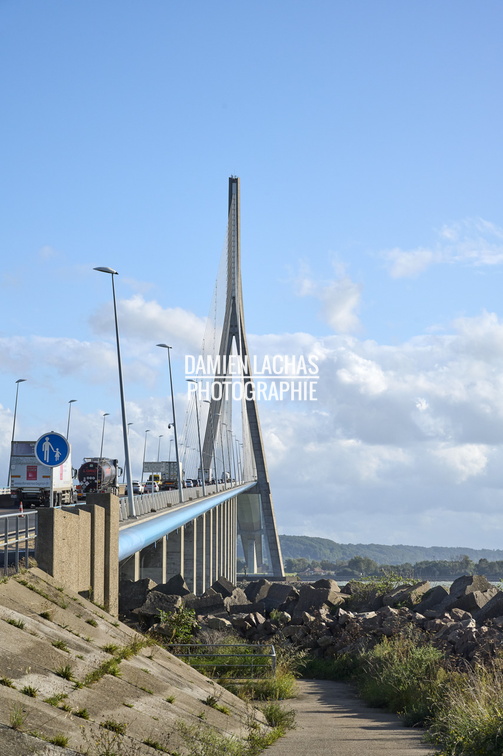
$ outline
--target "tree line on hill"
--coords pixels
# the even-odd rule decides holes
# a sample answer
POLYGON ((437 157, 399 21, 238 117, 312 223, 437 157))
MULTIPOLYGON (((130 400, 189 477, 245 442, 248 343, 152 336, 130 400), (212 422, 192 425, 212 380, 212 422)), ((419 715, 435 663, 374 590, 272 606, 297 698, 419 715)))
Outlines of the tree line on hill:
POLYGON ((319 574, 332 575, 350 580, 355 578, 379 576, 383 574, 394 573, 404 578, 421 580, 428 579, 450 579, 463 575, 480 574, 493 579, 503 578, 503 560, 490 561, 482 557, 476 563, 467 555, 462 555, 458 558, 453 560, 424 560, 414 564, 407 562, 400 564, 379 564, 368 557, 356 556, 348 560, 308 560, 304 557, 296 558, 285 558, 284 563, 286 573, 310 576, 319 574))
POLYGON ((354 557, 368 558, 381 567, 392 565, 396 569, 399 565, 438 562, 446 562, 459 561, 463 556, 467 557, 475 564, 482 560, 493 562, 503 561, 503 550, 489 549, 475 549, 464 547, 428 547, 401 545, 363 544, 345 544, 337 543, 329 539, 316 537, 280 535, 279 537, 284 560, 289 558, 294 559, 304 558, 309 562, 315 561, 347 564, 354 557))

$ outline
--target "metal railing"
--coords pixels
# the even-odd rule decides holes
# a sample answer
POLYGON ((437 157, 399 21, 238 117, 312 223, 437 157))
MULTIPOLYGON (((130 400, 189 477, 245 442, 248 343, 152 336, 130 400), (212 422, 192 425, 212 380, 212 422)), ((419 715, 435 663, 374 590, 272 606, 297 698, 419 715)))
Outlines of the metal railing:
MULTIPOLYGON (((177 489, 166 491, 161 491, 157 493, 143 494, 135 494, 134 498, 135 504, 135 508, 137 515, 143 515, 169 508, 179 504, 179 493, 177 489)), ((184 488, 184 500, 183 504, 187 504, 196 499, 203 498, 202 487, 192 487, 188 488, 184 488)), ((129 519, 128 500, 126 496, 120 496, 120 522, 125 522, 129 519)), ((206 492, 207 496, 217 492, 217 487, 214 485, 206 485, 206 492)), ((218 491, 224 491, 223 487, 219 484, 218 491)))
POLYGON ((38 512, 30 511, 23 514, 14 514, 0 515, 0 565, 3 569, 4 575, 19 571, 22 566, 28 567, 30 551, 34 551, 38 528, 38 512), (3 565, 1 559, 3 553, 3 565))
POLYGON ((184 659, 190 665, 206 676, 218 680, 226 679, 229 683, 242 684, 250 681, 274 677, 276 672, 277 655, 273 645, 258 644, 254 645, 234 644, 163 644, 165 648, 178 658, 184 659))

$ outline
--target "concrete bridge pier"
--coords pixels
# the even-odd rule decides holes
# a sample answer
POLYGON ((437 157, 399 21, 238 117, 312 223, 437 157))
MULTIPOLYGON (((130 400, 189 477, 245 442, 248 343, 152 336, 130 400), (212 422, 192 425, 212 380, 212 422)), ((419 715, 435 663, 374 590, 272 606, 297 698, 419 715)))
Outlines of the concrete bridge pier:
POLYGON ((189 590, 197 595, 204 593, 218 577, 223 576, 233 582, 237 579, 237 497, 233 497, 191 520, 124 560, 120 565, 120 577, 136 581, 147 577, 158 583, 165 583, 172 577, 179 574, 183 575, 189 590))

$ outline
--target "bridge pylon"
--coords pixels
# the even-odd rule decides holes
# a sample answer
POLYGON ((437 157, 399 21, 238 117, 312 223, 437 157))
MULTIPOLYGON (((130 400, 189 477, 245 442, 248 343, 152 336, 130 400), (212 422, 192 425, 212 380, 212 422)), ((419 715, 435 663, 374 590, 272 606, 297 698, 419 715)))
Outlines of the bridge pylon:
MULTIPOLYGON (((242 368, 243 392, 250 437, 250 450, 256 472, 256 487, 239 496, 237 510, 238 532, 243 548, 248 574, 256 574, 264 560, 263 548, 265 544, 270 560, 270 571, 275 578, 284 578, 284 569, 271 492, 257 405, 253 390, 253 378, 245 328, 241 275, 240 222, 240 183, 238 177, 229 177, 229 188, 227 240, 227 276, 226 305, 220 341, 218 365, 214 380, 223 387, 232 380, 230 370, 233 346, 242 368)), ((203 446, 203 459, 211 459, 222 420, 222 407, 224 390, 219 397, 211 399, 203 446)))

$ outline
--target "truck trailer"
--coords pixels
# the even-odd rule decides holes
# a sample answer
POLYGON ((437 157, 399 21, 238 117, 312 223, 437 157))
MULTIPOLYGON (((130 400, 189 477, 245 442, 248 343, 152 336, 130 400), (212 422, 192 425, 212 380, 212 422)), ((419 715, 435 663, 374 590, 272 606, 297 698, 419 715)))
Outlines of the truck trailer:
POLYGON ((13 441, 11 445, 10 472, 11 502, 15 507, 20 505, 32 507, 43 506, 57 506, 73 504, 76 500, 73 484, 73 472, 70 454, 64 463, 56 467, 51 467, 41 464, 34 453, 36 441, 13 441), (53 495, 51 500, 51 489, 53 495))

